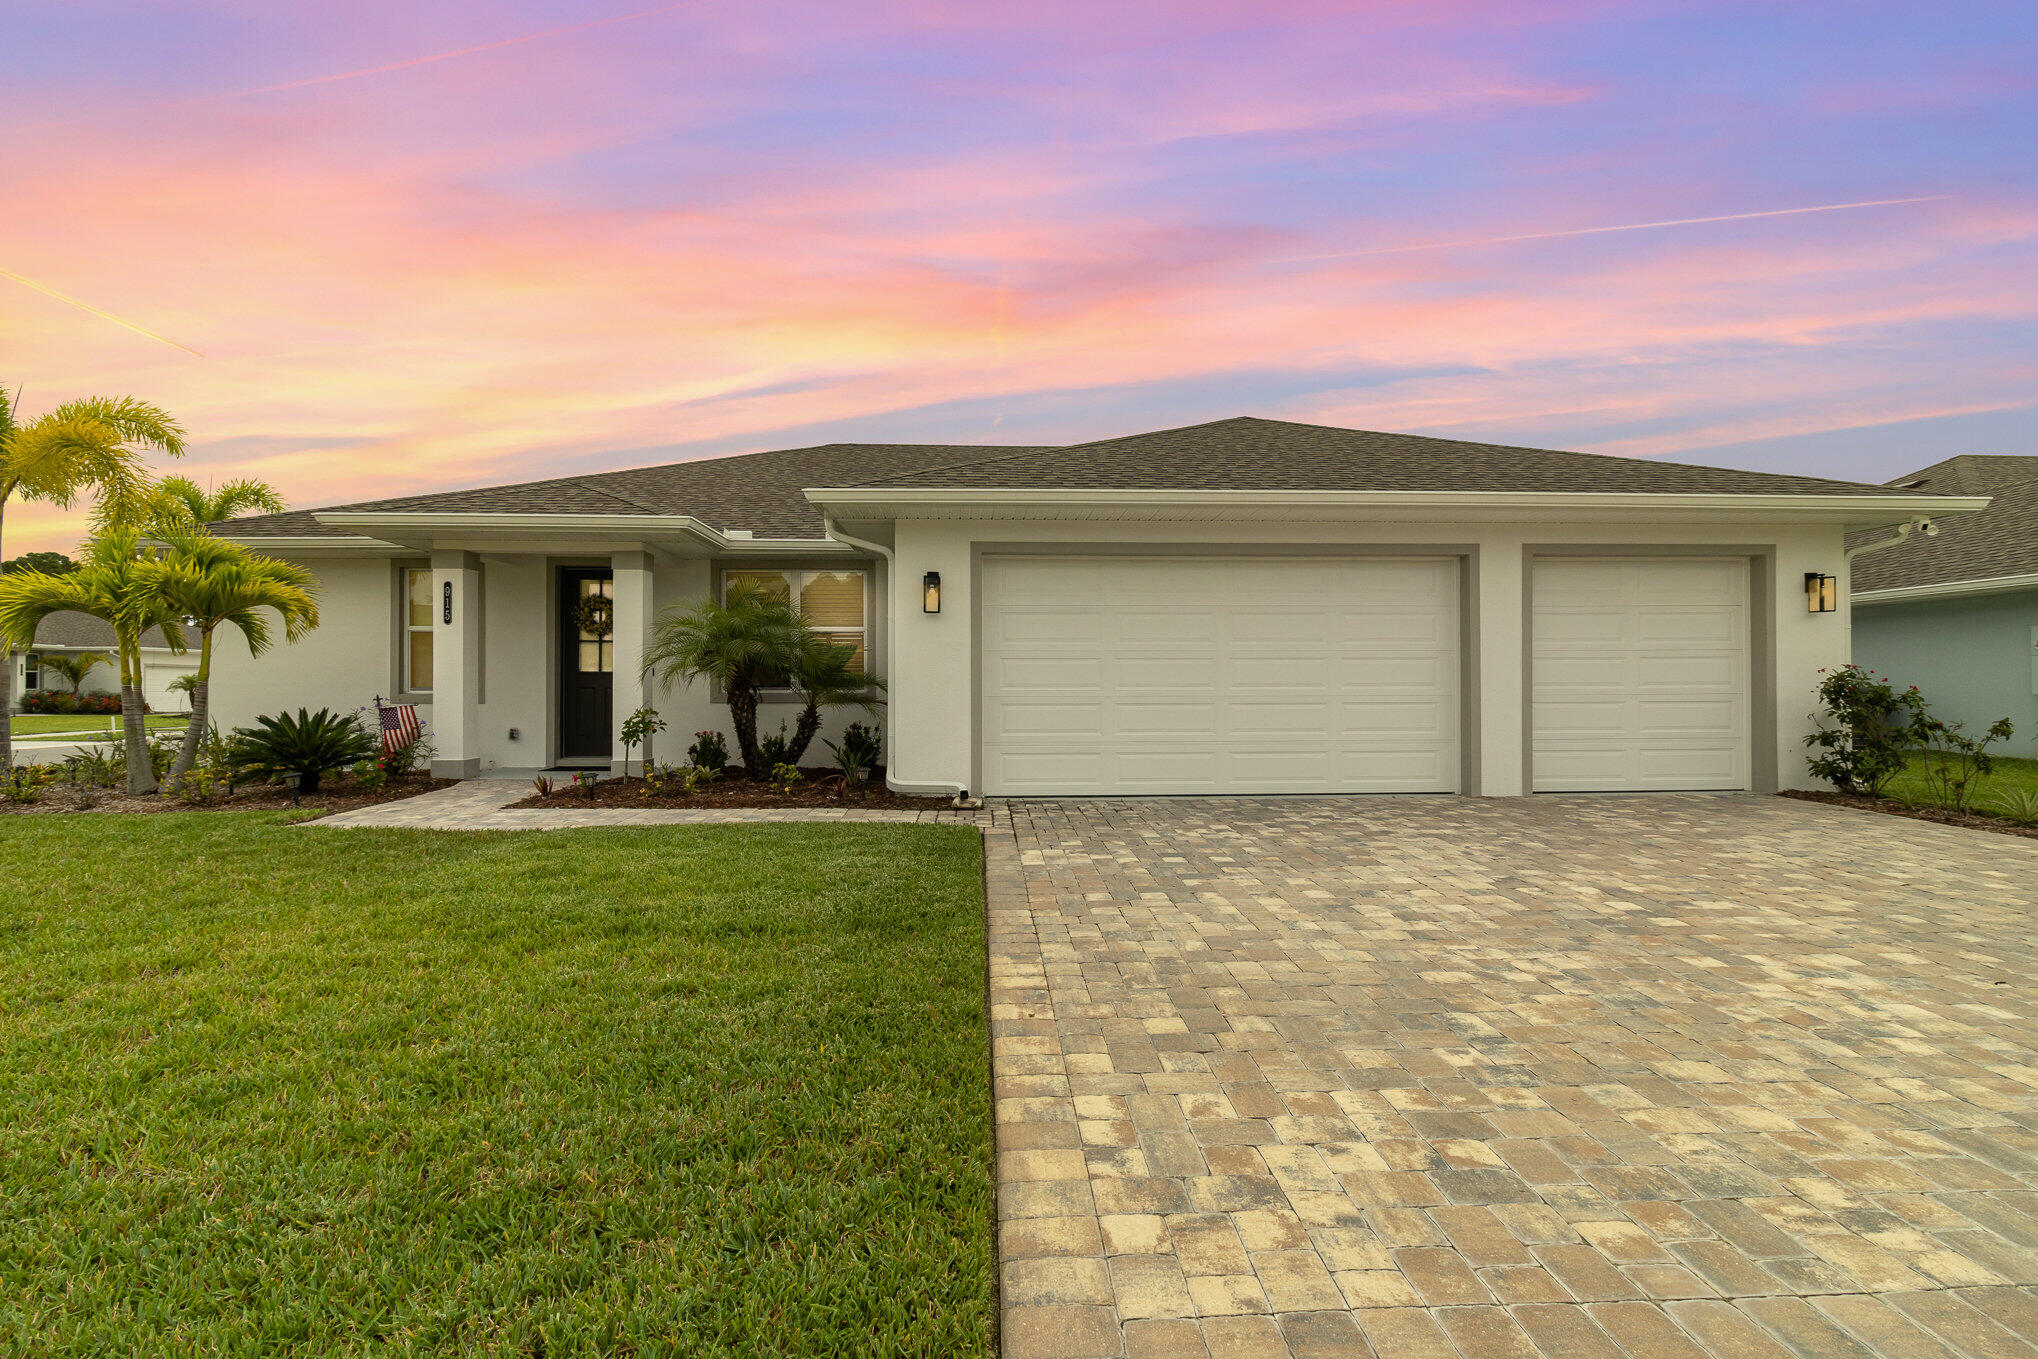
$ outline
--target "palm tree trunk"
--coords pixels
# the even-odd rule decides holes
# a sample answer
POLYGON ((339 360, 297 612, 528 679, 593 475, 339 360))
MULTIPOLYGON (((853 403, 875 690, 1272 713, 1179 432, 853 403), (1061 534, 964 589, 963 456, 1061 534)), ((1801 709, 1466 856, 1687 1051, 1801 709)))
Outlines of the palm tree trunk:
POLYGON ((749 684, 732 684, 729 688, 729 700, 732 724, 735 730, 740 754, 747 776, 754 780, 762 779, 769 773, 763 769, 763 757, 758 745, 756 730, 757 716, 757 692, 749 684))
POLYGON ((818 705, 810 700, 803 709, 797 721, 793 738, 786 755, 787 762, 797 767, 817 734, 821 724, 821 715, 818 705))
POLYGON ((209 671, 212 652, 213 630, 208 627, 201 634, 201 654, 194 685, 191 691, 191 711, 189 724, 166 782, 172 790, 178 788, 194 765, 209 721, 209 671))
POLYGON ((120 645, 122 700, 122 720, 126 758, 127 791, 131 795, 142 795, 159 791, 146 742, 138 646, 123 638, 120 645))

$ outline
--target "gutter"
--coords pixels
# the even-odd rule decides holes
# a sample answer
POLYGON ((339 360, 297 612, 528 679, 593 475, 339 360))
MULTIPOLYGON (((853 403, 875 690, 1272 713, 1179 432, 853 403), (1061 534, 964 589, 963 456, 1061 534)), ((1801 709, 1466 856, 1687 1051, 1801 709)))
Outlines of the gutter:
POLYGON ((1853 603, 1857 605, 1876 605, 1966 596, 2016 592, 2024 590, 2038 590, 2038 573, 1972 579, 1860 592, 1853 594, 1853 603))
MULTIPOLYGON (((897 578, 897 563, 894 549, 881 543, 856 537, 846 532, 831 518, 824 516, 823 525, 826 537, 879 556, 885 562, 887 586, 895 586, 897 578)), ((972 804, 966 786, 950 781, 918 781, 894 778, 897 771, 888 758, 887 763, 887 788, 906 794, 916 788, 946 790, 951 794, 957 807, 982 806, 980 798, 972 804)), ((888 672, 892 656, 895 625, 895 611, 888 597, 884 610, 884 655, 888 672)))

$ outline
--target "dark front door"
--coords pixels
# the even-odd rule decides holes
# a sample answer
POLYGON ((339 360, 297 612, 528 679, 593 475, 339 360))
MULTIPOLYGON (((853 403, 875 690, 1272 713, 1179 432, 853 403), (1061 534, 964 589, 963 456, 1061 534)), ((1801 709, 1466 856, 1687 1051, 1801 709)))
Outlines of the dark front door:
POLYGON ((592 599, 608 600, 612 593, 612 578, 606 570, 565 568, 560 571, 559 630, 560 760, 610 759, 612 750, 613 626, 601 627, 599 606, 590 609, 585 603, 592 599))

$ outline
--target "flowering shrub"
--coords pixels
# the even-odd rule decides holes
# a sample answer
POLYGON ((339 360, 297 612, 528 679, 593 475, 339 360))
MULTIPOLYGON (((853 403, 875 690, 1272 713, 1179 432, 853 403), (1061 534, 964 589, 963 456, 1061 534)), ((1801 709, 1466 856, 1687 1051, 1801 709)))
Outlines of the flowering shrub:
POLYGON ((54 715, 118 715, 122 710, 121 698, 115 694, 88 694, 80 695, 54 690, 33 690, 23 695, 19 704, 23 713, 54 715))
POLYGON ((1906 765, 1906 751, 1917 744, 1917 729, 1929 706, 1915 685, 1900 692, 1884 679, 1852 663, 1826 672, 1816 689, 1823 710, 1813 716, 1819 728, 1806 736, 1803 744, 1820 752, 1808 758, 1809 771, 1843 791, 1879 795, 1883 786, 1906 765))

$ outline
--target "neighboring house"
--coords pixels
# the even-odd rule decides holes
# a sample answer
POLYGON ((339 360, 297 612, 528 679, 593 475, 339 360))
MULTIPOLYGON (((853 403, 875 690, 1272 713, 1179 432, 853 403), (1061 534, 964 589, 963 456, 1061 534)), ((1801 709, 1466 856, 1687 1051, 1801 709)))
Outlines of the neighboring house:
MULTIPOLYGON (((87 614, 67 611, 50 614, 37 629, 35 647, 27 652, 15 651, 8 658, 14 670, 12 690, 17 708, 24 693, 48 688, 69 693, 69 683, 42 670, 38 661, 45 655, 96 652, 108 656, 109 662, 90 670, 80 690, 87 694, 118 694, 120 689, 114 633, 108 624, 87 614)), ((142 659, 144 700, 154 712, 180 713, 189 711, 188 696, 169 687, 177 677, 196 671, 196 652, 172 652, 159 629, 151 629, 143 635, 142 659)))
MULTIPOLYGON (((1965 456, 1952 458, 1891 482, 1892 487, 1917 493, 1992 497, 1985 512, 1941 520, 1936 536, 1913 534, 1899 546, 1861 554, 1854 564, 1853 659, 1903 685, 1917 684, 1940 718, 1960 721, 1975 735, 2003 716, 2012 719, 2016 735, 2003 751, 2028 757, 2038 752, 2038 556, 2038 456, 1965 456)), ((1857 547, 1891 535, 1864 534, 1853 540, 1857 547)))
MULTIPOLYGON (((721 697, 702 685, 659 692, 639 680, 639 659, 658 613, 760 573, 785 582, 817 625, 861 646, 866 665, 888 681, 887 758, 894 787, 1006 794, 1436 792, 1771 788, 1806 784, 1801 741, 1818 671, 1847 659, 1845 614, 1809 612, 1806 575, 1843 576, 1847 532, 1979 509, 1984 501, 1888 487, 1242 418, 1067 447, 829 445, 235 520, 216 531, 314 568, 323 583, 322 628, 253 664, 229 642, 214 679, 214 703, 229 722, 285 706, 355 708, 378 694, 429 705, 441 773, 468 776, 490 766, 613 765, 619 719, 654 701, 671 725, 656 754, 677 759, 695 729, 728 729, 721 697), (597 640, 569 626, 573 602, 591 591, 613 597, 614 635, 597 640)), ((767 731, 796 711, 783 696, 763 711, 767 731)))

